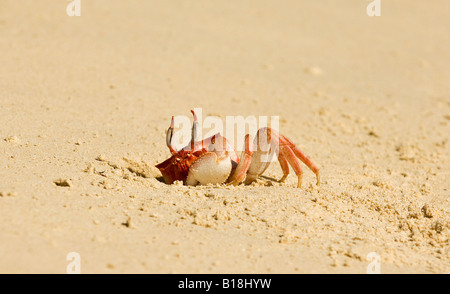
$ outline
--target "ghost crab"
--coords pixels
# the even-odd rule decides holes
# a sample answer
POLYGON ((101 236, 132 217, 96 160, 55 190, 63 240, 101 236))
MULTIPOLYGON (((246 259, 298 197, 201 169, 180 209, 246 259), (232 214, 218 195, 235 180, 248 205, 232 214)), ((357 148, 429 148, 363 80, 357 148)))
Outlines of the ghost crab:
POLYGON ((248 184, 256 180, 268 167, 271 160, 266 160, 276 153, 284 176, 278 182, 284 182, 289 173, 290 164, 298 178, 297 188, 301 187, 303 174, 300 164, 300 160, 305 164, 315 173, 318 186, 320 182, 319 168, 297 147, 287 138, 269 127, 259 129, 254 140, 248 133, 245 138, 245 150, 239 158, 234 148, 229 141, 219 133, 203 140, 199 139, 199 124, 195 112, 191 110, 194 118, 191 141, 185 148, 177 151, 171 142, 174 132, 174 116, 166 134, 166 143, 172 155, 171 157, 156 166, 161 172, 166 183, 171 184, 177 181, 182 181, 186 185, 194 186, 198 184, 204 185, 209 184, 219 184, 226 183, 232 185, 237 185, 244 181, 248 184))

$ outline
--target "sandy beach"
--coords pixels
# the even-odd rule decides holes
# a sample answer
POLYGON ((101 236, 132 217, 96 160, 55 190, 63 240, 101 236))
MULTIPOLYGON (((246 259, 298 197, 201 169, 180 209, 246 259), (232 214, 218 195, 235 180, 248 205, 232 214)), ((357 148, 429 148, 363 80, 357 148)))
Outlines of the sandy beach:
POLYGON ((84 273, 366 273, 377 255, 382 273, 450 273, 450 37, 450 2, 445 0, 423 1, 381 1, 381 16, 367 16, 368 0, 279 1, 263 0, 196 1, 102 0, 81 1, 81 16, 68 16, 66 0, 2 0, 0 8, 0 273, 67 273, 71 252, 77 253, 84 273), (320 167, 321 185, 315 186, 315 176, 305 165, 302 188, 297 188, 297 178, 292 171, 284 183, 276 182, 283 174, 279 164, 274 162, 259 180, 249 185, 222 185, 190 186, 164 184, 155 165, 170 157, 165 137, 172 116, 188 116, 193 108, 202 108, 203 117, 252 116, 278 116, 280 133, 286 135, 320 167))

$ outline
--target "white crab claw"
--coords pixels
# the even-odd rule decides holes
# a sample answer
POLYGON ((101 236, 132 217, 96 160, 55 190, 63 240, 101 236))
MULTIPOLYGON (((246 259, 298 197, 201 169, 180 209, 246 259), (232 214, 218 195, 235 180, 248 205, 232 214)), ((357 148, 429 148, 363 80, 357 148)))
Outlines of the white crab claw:
POLYGON ((188 176, 186 182, 187 185, 196 186, 199 182, 201 185, 212 184, 218 184, 223 183, 226 181, 230 174, 232 167, 230 156, 227 151, 219 156, 213 152, 205 152, 190 166, 188 176))

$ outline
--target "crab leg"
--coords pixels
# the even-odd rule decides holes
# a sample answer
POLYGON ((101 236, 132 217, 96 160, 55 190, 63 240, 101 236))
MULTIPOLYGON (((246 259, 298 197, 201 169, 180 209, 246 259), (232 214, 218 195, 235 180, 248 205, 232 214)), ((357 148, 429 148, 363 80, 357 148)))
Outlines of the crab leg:
POLYGON ((278 156, 278 160, 280 164, 281 168, 283 172, 283 177, 278 181, 281 183, 283 183, 289 174, 289 165, 287 160, 285 156, 280 152, 278 156))
MULTIPOLYGON (((300 165, 300 161, 295 155, 295 154, 292 149, 288 146, 282 146, 284 147, 280 147, 280 153, 289 163, 298 177, 298 183, 297 187, 301 189, 302 182, 302 178, 303 172, 300 165)), ((283 177, 284 179, 288 176, 285 173, 283 177)))
POLYGON ((245 151, 244 151, 236 168, 231 175, 228 180, 229 184, 236 186, 242 182, 246 176, 248 170, 250 166, 253 152, 253 140, 251 136, 247 134, 245 138, 245 151))
POLYGON ((278 160, 284 175, 282 177, 279 182, 282 182, 286 179, 289 173, 289 165, 292 167, 298 178, 298 187, 301 187, 303 171, 302 170, 300 160, 306 164, 316 175, 317 179, 317 186, 320 183, 319 168, 298 148, 288 139, 271 128, 263 128, 258 131, 255 143, 257 146, 253 155, 246 179, 246 183, 249 183, 257 179, 267 168, 270 162, 271 161, 267 161, 267 156, 271 156, 272 152, 275 150, 278 156, 278 160))
POLYGON ((286 143, 292 150, 296 157, 298 158, 314 172, 316 176, 317 180, 317 185, 320 185, 320 178, 319 169, 314 163, 311 159, 308 158, 304 152, 303 152, 297 147, 287 138, 285 136, 281 135, 282 138, 286 143))

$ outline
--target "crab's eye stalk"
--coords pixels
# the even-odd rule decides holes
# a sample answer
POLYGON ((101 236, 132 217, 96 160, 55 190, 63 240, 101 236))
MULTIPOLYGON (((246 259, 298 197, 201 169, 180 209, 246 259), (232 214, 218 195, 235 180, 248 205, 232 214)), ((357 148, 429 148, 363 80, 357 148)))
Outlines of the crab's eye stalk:
POLYGON ((167 146, 172 154, 176 153, 176 151, 172 144, 172 140, 174 132, 174 117, 172 116, 171 126, 168 129, 166 133, 166 142, 167 146))
POLYGON ((191 149, 193 150, 195 147, 196 143, 201 141, 200 134, 200 125, 198 121, 197 117, 194 111, 192 109, 191 112, 193 114, 194 120, 192 128, 191 139, 191 149))

